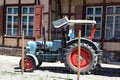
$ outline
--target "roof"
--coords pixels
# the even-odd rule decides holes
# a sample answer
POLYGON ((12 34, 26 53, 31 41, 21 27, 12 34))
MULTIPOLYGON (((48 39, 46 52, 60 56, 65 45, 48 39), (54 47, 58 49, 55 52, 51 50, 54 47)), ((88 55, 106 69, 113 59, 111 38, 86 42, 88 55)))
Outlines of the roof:
POLYGON ((96 24, 96 21, 94 20, 70 20, 66 17, 63 18, 55 21, 53 21, 53 25, 55 28, 59 28, 67 24, 96 24))

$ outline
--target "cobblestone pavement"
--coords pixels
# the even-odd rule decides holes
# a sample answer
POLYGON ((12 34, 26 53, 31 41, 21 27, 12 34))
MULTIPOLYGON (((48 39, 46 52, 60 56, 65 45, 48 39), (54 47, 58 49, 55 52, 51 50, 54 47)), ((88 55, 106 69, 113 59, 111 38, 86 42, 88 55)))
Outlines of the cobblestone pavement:
MULTIPOLYGON (((19 64, 18 66, 20 58, 21 57, 17 57, 5 56, 0 55, 0 80, 77 80, 77 74, 75 74, 69 73, 69 72, 64 66, 64 64, 59 63, 61 62, 55 63, 43 63, 39 69, 34 71, 35 72, 29 73, 31 72, 26 72, 23 74, 21 74, 21 70, 19 68, 19 64)), ((97 69, 91 72, 93 73, 89 75, 80 75, 80 80, 120 80, 120 66, 118 65, 102 64, 102 68, 97 69)))

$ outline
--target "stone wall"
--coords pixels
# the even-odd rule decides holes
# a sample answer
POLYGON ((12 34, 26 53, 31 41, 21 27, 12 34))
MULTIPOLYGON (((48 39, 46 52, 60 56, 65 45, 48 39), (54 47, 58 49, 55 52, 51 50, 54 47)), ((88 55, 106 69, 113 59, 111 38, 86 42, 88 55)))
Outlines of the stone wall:
POLYGON ((12 48, 0 47, 0 55, 4 55, 15 56, 21 56, 22 54, 22 50, 17 48, 12 48))

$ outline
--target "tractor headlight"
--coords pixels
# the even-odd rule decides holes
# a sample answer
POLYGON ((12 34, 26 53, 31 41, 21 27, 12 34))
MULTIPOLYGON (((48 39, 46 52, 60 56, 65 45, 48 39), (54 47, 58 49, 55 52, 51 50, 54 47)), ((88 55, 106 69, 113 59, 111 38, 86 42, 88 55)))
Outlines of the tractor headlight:
POLYGON ((31 48, 29 46, 25 46, 27 47, 25 48, 29 50, 31 48))
POLYGON ((26 53, 29 53, 30 51, 30 46, 26 46, 26 53))

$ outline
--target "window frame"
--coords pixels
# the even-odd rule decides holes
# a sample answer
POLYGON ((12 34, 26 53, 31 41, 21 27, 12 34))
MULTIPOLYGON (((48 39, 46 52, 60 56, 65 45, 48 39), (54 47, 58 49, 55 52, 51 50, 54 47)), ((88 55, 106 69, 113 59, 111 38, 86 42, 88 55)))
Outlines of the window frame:
MULTIPOLYGON (((100 32, 100 35, 98 37, 94 37, 94 39, 101 39, 102 31, 102 19, 103 7, 101 6, 94 6, 90 7, 88 7, 90 6, 86 7, 86 19, 89 17, 92 17, 94 21, 96 17, 100 17, 101 19, 101 23, 96 23, 101 25, 100 30, 96 30, 98 29, 95 30, 100 32), (101 8, 101 14, 96 14, 96 8, 101 8), (88 13, 88 9, 90 8, 93 8, 93 14, 87 14, 88 13)), ((87 26, 85 26, 85 37, 88 37, 87 32, 87 31, 91 31, 92 30, 87 30, 87 26)))
POLYGON ((23 24, 22 25, 23 21, 23 16, 26 16, 27 17, 26 28, 26 34, 25 32, 26 35, 24 36, 30 36, 29 33, 29 27, 31 23, 30 21, 29 23, 29 17, 32 16, 33 18, 33 24, 32 22, 33 28, 33 32, 32 36, 34 36, 34 11, 33 14, 29 13, 30 8, 34 8, 34 6, 23 6, 21 12, 22 12, 21 17, 21 32, 22 34, 23 26, 22 28, 23 24), (23 12, 23 8, 27 8, 27 13, 25 15, 23 12))
MULTIPOLYGON (((16 21, 18 22, 14 21, 17 15, 17 18, 19 16, 19 12, 17 11, 18 12, 14 11, 17 7, 18 10, 18 6, 7 6, 6 9, 6 31, 5 35, 8 36, 14 37, 18 36, 18 27, 19 27, 18 20, 16 21), (9 23, 8 19, 9 15, 11 17, 11 21, 9 23), (10 13, 9 9, 10 7, 11 11, 10 13), (9 29, 9 25, 10 23, 10 27, 9 29), (17 24, 17 28, 16 27, 17 24), (17 33, 16 31, 17 30, 17 33)), ((20 30, 20 34, 19 35, 22 35, 22 24, 23 26, 22 21, 23 23, 22 19, 23 21, 23 16, 26 16, 27 18, 27 22, 26 23, 27 25, 26 30, 27 32, 25 36, 28 37, 34 37, 34 6, 22 6, 21 11, 21 24, 20 22, 21 25, 20 30), (28 9, 26 14, 23 14, 23 8, 27 8, 28 9), (33 17, 33 19, 31 23, 29 19, 30 17, 33 17), (30 7, 31 8, 33 8, 33 10, 31 10, 33 12, 30 12, 30 7), (32 24, 32 28, 31 26, 32 24), (29 27, 30 25, 30 29, 29 27)))
MULTIPOLYGON (((6 12, 7 12, 6 15, 6 35, 13 36, 17 36, 17 34, 14 35, 14 24, 18 23, 19 22, 14 22, 14 17, 17 16, 18 18, 18 13, 16 14, 14 13, 14 9, 19 7, 15 6, 12 6, 14 7, 7 7, 6 12), (8 20, 8 16, 11 16, 12 17, 11 26, 11 32, 10 30, 11 34, 8 34, 8 24, 9 24, 8 20), (8 13, 8 8, 12 8, 12 13, 8 13)), ((17 28, 17 30, 18 30, 18 29, 17 28)), ((17 31, 17 33, 18 33, 18 32, 17 31)))
MULTIPOLYGON (((118 6, 107 6, 106 9, 106 17, 105 30, 105 39, 108 40, 115 38, 118 38, 116 37, 115 36, 115 30, 116 26, 114 25, 116 25, 115 20, 116 20, 116 16, 120 16, 120 14, 117 14, 116 11, 116 7, 120 7, 120 5, 116 5, 118 6), (113 18, 112 31, 111 36, 107 37, 108 36, 107 33, 107 27, 108 29, 107 25, 107 23, 108 25, 107 20, 109 16, 113 17, 113 18), (108 14, 107 15, 108 11, 107 9, 110 7, 114 8, 113 9, 113 14, 108 14)), ((119 39, 120 39, 120 38, 119 37, 119 39)))

